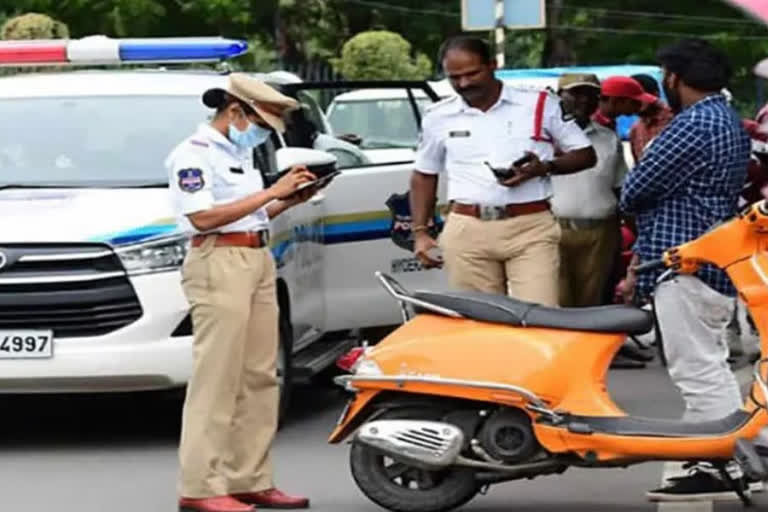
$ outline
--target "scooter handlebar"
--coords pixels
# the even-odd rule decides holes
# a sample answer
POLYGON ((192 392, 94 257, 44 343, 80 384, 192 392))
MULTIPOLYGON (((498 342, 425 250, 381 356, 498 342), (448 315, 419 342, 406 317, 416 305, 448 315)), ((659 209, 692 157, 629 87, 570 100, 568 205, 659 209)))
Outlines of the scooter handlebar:
POLYGON ((635 273, 638 274, 645 272, 647 272, 665 268, 667 263, 662 259, 657 260, 653 260, 639 265, 634 268, 635 273))

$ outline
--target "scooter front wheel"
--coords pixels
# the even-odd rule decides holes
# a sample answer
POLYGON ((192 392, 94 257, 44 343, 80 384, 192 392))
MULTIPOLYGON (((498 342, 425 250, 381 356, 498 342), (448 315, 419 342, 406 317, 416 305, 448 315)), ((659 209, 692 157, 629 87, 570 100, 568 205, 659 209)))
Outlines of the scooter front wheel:
MULTIPOLYGON (((372 501, 380 506, 393 512, 446 512, 464 505, 476 496, 480 489, 473 470, 461 468, 450 468, 438 471, 430 471, 406 465, 360 443, 353 442, 350 454, 350 466, 352 475, 359 489, 372 501)), ((411 415, 401 410, 383 415, 380 419, 430 419, 424 411, 408 411, 411 415)))

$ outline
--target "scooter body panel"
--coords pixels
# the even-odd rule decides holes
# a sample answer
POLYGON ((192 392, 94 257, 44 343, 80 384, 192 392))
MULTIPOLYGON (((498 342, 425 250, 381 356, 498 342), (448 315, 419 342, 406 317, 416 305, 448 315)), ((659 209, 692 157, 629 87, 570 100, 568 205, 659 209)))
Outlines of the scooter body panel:
MULTIPOLYGON (((605 384, 606 372, 612 359, 624 341, 624 335, 579 332, 553 329, 516 327, 459 319, 451 319, 434 315, 419 315, 381 341, 367 357, 376 363, 385 375, 429 376, 470 381, 484 381, 522 387, 536 394, 551 407, 577 411, 581 414, 610 416, 624 414, 609 397, 605 384), (552 368, 564 368, 562 372, 552 372, 552 368)), ((414 383, 407 388, 415 392, 439 395, 460 393, 463 398, 506 403, 511 398, 518 401, 519 395, 505 398, 499 391, 468 387, 462 390, 457 385, 448 390, 442 384, 414 383)))

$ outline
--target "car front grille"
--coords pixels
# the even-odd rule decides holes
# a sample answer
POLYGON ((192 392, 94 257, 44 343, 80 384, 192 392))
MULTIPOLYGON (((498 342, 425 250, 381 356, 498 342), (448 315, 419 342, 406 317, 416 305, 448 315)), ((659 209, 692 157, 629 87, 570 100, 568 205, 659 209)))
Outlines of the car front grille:
POLYGON ((142 314, 141 305, 118 257, 108 246, 100 244, 1 244, 0 252, 0 329, 52 329, 56 338, 99 336, 110 333, 139 319, 142 314))

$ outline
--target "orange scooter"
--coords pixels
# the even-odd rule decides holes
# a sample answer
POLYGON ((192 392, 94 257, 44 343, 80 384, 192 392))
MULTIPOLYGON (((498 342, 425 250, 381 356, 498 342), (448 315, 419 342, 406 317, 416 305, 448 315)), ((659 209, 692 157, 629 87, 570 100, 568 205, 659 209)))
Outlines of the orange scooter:
POLYGON ((639 266, 637 272, 666 267, 658 282, 676 273, 693 273, 705 261, 726 270, 752 314, 761 335, 762 356, 755 366, 752 390, 742 409, 715 421, 691 423, 629 416, 611 400, 604 383, 609 365, 628 334, 642 334, 653 329, 653 314, 625 304, 588 308, 548 308, 502 296, 471 292, 440 293, 407 291, 389 276, 376 273, 383 285, 401 306, 405 323, 374 347, 364 347, 346 357, 353 373, 334 379, 352 395, 328 441, 335 444, 351 436, 350 466, 355 482, 367 497, 384 508, 399 512, 432 512, 449 510, 463 505, 495 483, 564 472, 570 467, 624 467, 649 461, 693 461, 713 463, 748 506, 751 500, 741 478, 732 478, 727 468, 735 460, 747 476, 760 480, 768 479, 768 457, 751 443, 761 429, 767 426, 768 361, 768 206, 764 200, 687 244, 666 251, 662 260, 639 266))

